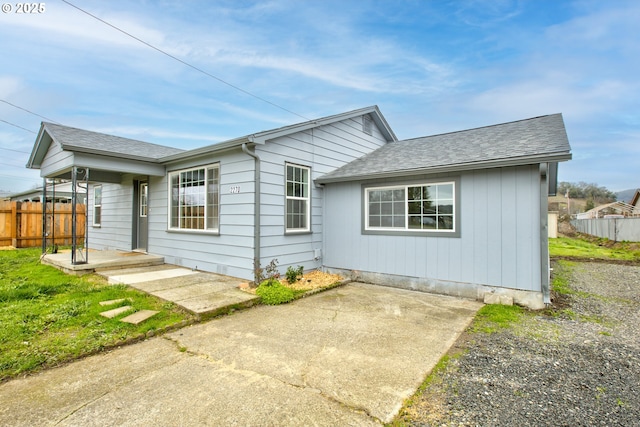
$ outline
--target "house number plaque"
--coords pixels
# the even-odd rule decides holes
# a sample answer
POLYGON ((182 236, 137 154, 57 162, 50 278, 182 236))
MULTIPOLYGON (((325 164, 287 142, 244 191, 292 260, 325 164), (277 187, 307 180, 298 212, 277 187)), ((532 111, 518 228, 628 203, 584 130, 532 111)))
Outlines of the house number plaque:
POLYGON ((231 194, 235 194, 240 193, 240 187, 239 185, 235 185, 230 187, 229 192, 231 194))

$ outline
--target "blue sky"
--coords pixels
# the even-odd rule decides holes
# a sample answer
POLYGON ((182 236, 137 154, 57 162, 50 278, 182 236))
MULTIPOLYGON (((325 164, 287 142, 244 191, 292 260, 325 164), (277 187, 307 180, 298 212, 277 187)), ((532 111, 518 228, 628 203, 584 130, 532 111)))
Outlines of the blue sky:
POLYGON ((206 75, 147 46, 59 0, 44 1, 44 13, 21 14, 14 11, 0 14, 1 65, 0 83, 0 190, 18 192, 42 184, 37 171, 24 169, 43 116, 65 125, 188 149, 276 127, 377 104, 400 139, 472 128, 554 113, 563 113, 574 159, 560 166, 559 180, 594 182, 615 191, 640 187, 640 1, 558 1, 474 0, 448 1, 342 1, 324 0, 220 1, 68 0, 74 5, 211 75, 206 75))

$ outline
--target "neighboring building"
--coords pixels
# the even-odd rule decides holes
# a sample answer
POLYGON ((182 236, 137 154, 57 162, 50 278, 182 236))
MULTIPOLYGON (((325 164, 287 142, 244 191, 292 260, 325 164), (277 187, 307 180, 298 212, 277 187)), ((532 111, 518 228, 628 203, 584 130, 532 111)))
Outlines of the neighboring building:
POLYGON ((276 258, 281 268, 303 265, 306 270, 320 268, 354 275, 370 282, 482 299, 487 292, 512 296, 517 303, 537 308, 549 301, 547 226, 547 195, 555 192, 557 163, 572 158, 561 114, 557 114, 448 134, 398 141, 379 109, 374 106, 246 136, 197 149, 186 151, 43 122, 27 166, 41 171, 43 177, 68 179, 77 167, 89 172, 89 241, 93 249, 143 250, 166 257, 165 262, 249 279, 254 277, 254 259, 263 266, 276 258))
POLYGON ((632 213, 635 215, 640 215, 640 189, 637 189, 635 193, 630 203, 630 204, 633 208, 632 213))
MULTIPOLYGON (((71 182, 61 182, 59 183, 48 183, 46 196, 47 202, 51 202, 53 200, 57 203, 71 203, 73 193, 71 187, 71 182)), ((43 199, 43 187, 33 189, 17 193, 9 194, 8 199, 12 201, 29 202, 41 202, 43 199)), ((80 190, 76 192, 77 202, 82 204, 86 203, 86 195, 80 190)))

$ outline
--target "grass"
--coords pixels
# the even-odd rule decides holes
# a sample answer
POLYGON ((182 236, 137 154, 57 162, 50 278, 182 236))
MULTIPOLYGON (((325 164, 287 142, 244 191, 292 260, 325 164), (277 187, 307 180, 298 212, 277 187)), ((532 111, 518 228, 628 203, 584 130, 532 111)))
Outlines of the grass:
POLYGON ((39 259, 40 253, 39 249, 0 250, 0 354, 0 381, 55 365, 133 340, 145 337, 186 320, 191 320, 191 316, 172 304, 121 285, 109 285, 103 277, 90 275, 80 277, 67 275, 52 267, 40 264, 39 259), (157 315, 136 326, 118 321, 126 313, 114 319, 102 317, 99 312, 129 304, 137 310, 147 309, 160 311, 157 315), (126 301, 106 308, 99 305, 100 301, 122 299, 126 301))
POLYGON ((490 334, 511 326, 520 320, 524 311, 521 307, 514 305, 511 306, 507 305, 489 304, 483 306, 478 312, 470 329, 470 332, 480 332, 490 334))
POLYGON ((635 262, 640 262, 640 244, 631 242, 614 242, 607 239, 586 237, 577 238, 561 237, 554 239, 549 239, 549 249, 551 257, 557 257, 592 260, 613 260, 635 262))

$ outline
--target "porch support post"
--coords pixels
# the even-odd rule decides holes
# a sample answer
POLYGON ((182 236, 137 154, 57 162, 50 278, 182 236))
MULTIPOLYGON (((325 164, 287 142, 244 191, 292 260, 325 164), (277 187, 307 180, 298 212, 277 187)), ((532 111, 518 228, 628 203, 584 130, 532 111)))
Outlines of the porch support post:
POLYGON ((75 165, 72 169, 72 246, 71 261, 72 265, 80 264, 84 264, 88 262, 87 229, 88 224, 86 219, 87 211, 87 207, 85 203, 85 232, 83 245, 84 247, 84 260, 77 260, 77 216, 78 188, 79 184, 78 177, 78 173, 84 173, 84 179, 85 199, 88 203, 88 182, 89 168, 79 168, 75 165))
POLYGON ((71 223, 72 231, 71 254, 71 261, 72 265, 77 265, 77 253, 76 255, 77 247, 77 211, 76 207, 77 199, 77 167, 73 166, 71 174, 72 182, 71 188, 72 190, 72 214, 71 223))
POLYGON ((43 178, 42 205, 42 232, 41 249, 41 253, 44 254, 46 253, 47 241, 47 179, 43 178))

